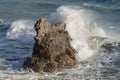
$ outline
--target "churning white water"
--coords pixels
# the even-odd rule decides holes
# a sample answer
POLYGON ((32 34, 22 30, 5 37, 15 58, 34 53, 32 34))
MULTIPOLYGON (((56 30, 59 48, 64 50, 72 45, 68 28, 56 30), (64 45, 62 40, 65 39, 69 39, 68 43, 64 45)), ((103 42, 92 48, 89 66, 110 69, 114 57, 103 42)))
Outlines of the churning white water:
POLYGON ((9 39, 16 39, 20 40, 25 43, 28 43, 29 41, 29 43, 33 41, 33 38, 35 35, 36 34, 33 28, 35 21, 31 20, 18 20, 14 21, 10 27, 10 28, 7 33, 6 37, 9 39))
POLYGON ((71 45, 77 50, 76 57, 78 61, 81 61, 86 59, 94 54, 93 50, 89 49, 87 41, 89 37, 96 36, 98 36, 105 37, 105 33, 103 29, 97 26, 97 25, 94 21, 93 19, 96 17, 94 17, 95 15, 92 11, 83 9, 84 8, 79 7, 75 6, 77 7, 70 6, 66 7, 67 6, 61 6, 63 7, 58 8, 56 12, 52 14, 51 13, 50 21, 53 23, 55 23, 59 21, 63 21, 65 22, 67 27, 66 28, 66 29, 69 33, 70 37, 72 38, 71 45))

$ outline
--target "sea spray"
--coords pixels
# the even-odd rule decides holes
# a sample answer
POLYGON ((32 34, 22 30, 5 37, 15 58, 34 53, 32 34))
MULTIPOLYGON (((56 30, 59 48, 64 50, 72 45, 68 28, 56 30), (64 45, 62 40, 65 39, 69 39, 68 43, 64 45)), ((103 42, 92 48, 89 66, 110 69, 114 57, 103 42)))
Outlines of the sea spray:
POLYGON ((105 33, 103 29, 97 26, 97 25, 93 20, 94 16, 95 16, 93 12, 82 8, 77 6, 73 7, 74 6, 62 6, 58 8, 55 13, 52 13, 49 20, 50 20, 50 22, 54 24, 57 20, 57 22, 59 21, 63 21, 65 22, 67 27, 66 26, 66 30, 69 32, 69 36, 70 35, 72 39, 71 44, 77 51, 77 53, 76 57, 78 61, 78 62, 84 60, 93 55, 94 51, 89 48, 87 43, 87 39, 90 37, 95 36, 105 36, 105 33))
POLYGON ((29 42, 33 42, 33 38, 35 35, 36 34, 33 28, 34 24, 34 21, 32 20, 18 20, 14 21, 10 27, 10 28, 7 33, 6 35, 7 39, 14 39, 12 40, 16 39, 21 40, 21 41, 26 43, 29 42))

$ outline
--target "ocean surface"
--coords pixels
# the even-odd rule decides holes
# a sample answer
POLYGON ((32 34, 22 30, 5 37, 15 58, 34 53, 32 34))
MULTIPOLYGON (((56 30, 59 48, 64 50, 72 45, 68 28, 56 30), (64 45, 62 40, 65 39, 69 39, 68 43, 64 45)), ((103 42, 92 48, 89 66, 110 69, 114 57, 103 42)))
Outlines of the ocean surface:
POLYGON ((120 0, 0 0, 0 80, 120 80, 120 0), (76 55, 77 63, 75 67, 68 69, 62 69, 59 71, 53 74, 47 73, 37 74, 39 73, 30 72, 23 70, 22 67, 23 61, 27 58, 25 57, 31 56, 33 48, 34 42, 34 37, 36 33, 33 28, 34 25, 36 21, 43 17, 44 17, 48 19, 51 24, 55 24, 58 21, 62 21, 67 24, 66 25, 66 29, 69 33, 72 39, 71 44, 76 50, 77 51, 76 55))

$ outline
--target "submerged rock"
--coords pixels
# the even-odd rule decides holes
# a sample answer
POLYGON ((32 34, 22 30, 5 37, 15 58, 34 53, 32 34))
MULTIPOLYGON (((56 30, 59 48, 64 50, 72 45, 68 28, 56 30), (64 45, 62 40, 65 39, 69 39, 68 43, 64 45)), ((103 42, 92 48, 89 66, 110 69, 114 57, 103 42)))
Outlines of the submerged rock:
POLYGON ((73 67, 76 63, 75 54, 76 50, 71 47, 70 42, 71 39, 67 31, 65 31, 65 29, 66 25, 62 22, 59 22, 56 24, 54 26, 49 23, 48 24, 48 20, 44 18, 41 18, 41 19, 37 21, 34 27, 34 28, 37 33, 37 35, 35 37, 35 42, 33 52, 31 57, 27 58, 28 59, 24 62, 23 67, 26 69, 31 69, 35 71, 36 72, 51 72, 51 73, 55 71, 60 68, 69 67, 73 67))

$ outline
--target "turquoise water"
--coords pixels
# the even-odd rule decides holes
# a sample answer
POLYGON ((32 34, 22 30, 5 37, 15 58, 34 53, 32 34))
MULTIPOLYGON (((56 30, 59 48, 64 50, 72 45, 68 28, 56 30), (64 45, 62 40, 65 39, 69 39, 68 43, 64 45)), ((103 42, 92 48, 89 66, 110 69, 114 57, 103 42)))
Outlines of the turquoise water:
POLYGON ((0 0, 0 80, 39 80, 43 79, 48 80, 48 79, 53 80, 84 80, 89 79, 94 80, 98 79, 99 80, 118 80, 120 79, 119 75, 120 75, 120 43, 119 45, 120 37, 120 1, 118 0, 33 0, 0 0), (76 66, 71 69, 64 69, 54 74, 46 74, 48 73, 39 74, 37 73, 24 71, 22 68, 22 64, 25 59, 32 54, 32 50, 34 43, 34 37, 36 33, 33 29, 34 23, 39 19, 43 17, 48 18, 49 22, 53 24, 57 21, 62 21, 66 23, 67 24, 67 28, 66 29, 69 33, 72 39, 71 44, 77 51, 76 56, 78 62, 76 66), (101 45, 106 45, 106 43, 111 43, 114 47, 110 50, 106 48, 101 48, 101 45), (107 40, 104 40, 103 37, 107 38, 107 40), (91 38, 94 37, 96 38, 91 38), (90 41, 92 42, 87 42, 90 41), (91 47, 92 44, 92 49, 91 47))

